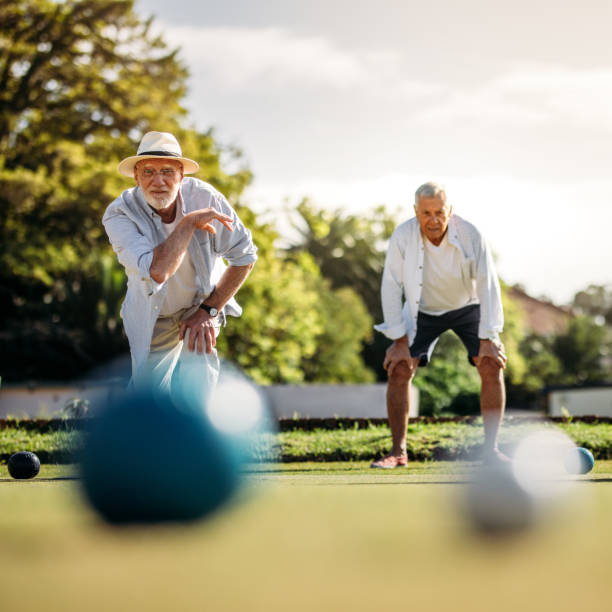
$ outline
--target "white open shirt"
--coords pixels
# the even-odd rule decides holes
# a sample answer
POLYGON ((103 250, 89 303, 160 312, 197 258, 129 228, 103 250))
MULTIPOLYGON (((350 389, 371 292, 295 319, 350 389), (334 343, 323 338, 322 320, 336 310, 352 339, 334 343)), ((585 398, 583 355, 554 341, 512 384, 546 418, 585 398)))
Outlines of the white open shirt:
MULTIPOLYGON (((423 283, 424 247, 423 239, 417 218, 413 217, 396 228, 391 237, 386 257, 382 280, 381 293, 384 322, 373 327, 394 341, 407 334, 409 345, 413 342, 417 328, 417 319, 423 283)), ((473 290, 480 306, 479 338, 496 340, 503 329, 503 312, 500 287, 491 252, 485 240, 475 226, 453 213, 449 221, 448 242, 458 248, 462 256, 461 267, 462 280, 470 294, 473 290)))
MULTIPOLYGON (((166 240, 160 216, 148 206, 139 186, 125 191, 108 206, 102 220, 112 246, 120 262, 125 268, 128 279, 127 293, 121 308, 121 314, 130 346, 133 377, 144 364, 148 356, 154 327, 167 292, 168 282, 158 283, 149 275, 154 248, 166 240)), ((213 235, 203 230, 195 230, 188 247, 188 252, 196 272, 197 293, 194 297, 193 306, 202 302, 211 294, 225 268, 224 258, 230 266, 242 266, 255 262, 257 258, 250 231, 244 226, 224 196, 210 185, 198 179, 189 177, 183 179, 179 192, 179 204, 182 214, 210 207, 233 218, 233 231, 229 231, 224 225, 217 221, 212 221, 217 233, 213 235)), ((226 314, 240 316, 242 309, 233 298, 223 307, 226 314)))

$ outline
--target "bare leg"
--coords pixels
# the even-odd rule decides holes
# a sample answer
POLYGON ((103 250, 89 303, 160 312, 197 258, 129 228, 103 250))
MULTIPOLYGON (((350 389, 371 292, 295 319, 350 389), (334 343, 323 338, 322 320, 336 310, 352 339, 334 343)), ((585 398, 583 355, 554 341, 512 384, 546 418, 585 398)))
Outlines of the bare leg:
POLYGON ((387 390, 387 408, 389 424, 391 430, 392 440, 392 446, 391 455, 398 456, 406 454, 406 434, 410 404, 410 398, 411 382, 416 370, 418 360, 414 359, 414 365, 410 365, 406 362, 400 362, 395 368, 389 378, 387 390))
POLYGON ((503 370, 491 358, 485 358, 479 361, 478 369, 481 379, 481 411, 483 419, 484 431, 484 448, 485 454, 491 454, 497 452, 497 440, 499 431, 503 417, 505 405, 505 390, 503 374, 503 370))

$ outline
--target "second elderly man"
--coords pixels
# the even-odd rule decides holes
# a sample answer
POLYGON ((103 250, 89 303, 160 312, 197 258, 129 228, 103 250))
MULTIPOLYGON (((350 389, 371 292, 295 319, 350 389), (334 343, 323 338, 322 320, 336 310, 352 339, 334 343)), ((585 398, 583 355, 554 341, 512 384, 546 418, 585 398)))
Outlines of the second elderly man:
POLYGON ((384 322, 374 327, 393 341, 386 353, 383 366, 388 372, 387 409, 392 438, 391 453, 371 464, 376 468, 393 468, 407 465, 406 436, 409 410, 411 382, 418 368, 427 365, 439 336, 447 330, 453 330, 465 345, 470 363, 476 366, 481 379, 481 409, 484 425, 484 461, 489 462, 503 462, 509 459, 498 450, 497 438, 505 407, 505 393, 503 373, 507 360, 498 336, 503 327, 503 314, 499 284, 490 250, 481 234, 472 224, 453 213, 444 189, 435 183, 426 183, 417 189, 415 196, 415 216, 398 226, 391 237, 384 268, 381 292, 384 322))

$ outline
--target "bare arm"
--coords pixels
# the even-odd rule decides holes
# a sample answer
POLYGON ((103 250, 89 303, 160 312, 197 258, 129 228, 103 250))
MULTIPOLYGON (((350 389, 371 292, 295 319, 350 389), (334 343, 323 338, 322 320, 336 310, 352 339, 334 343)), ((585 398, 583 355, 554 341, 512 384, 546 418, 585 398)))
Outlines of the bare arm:
MULTIPOLYGON (((193 351, 196 346, 199 353, 203 352, 205 344, 207 353, 211 353, 213 348, 216 344, 213 319, 208 312, 200 308, 192 315, 183 321, 180 328, 179 337, 183 341, 186 331, 190 330, 188 342, 188 350, 193 351)), ((243 266, 231 266, 227 267, 211 295, 203 302, 220 310, 233 297, 249 274, 254 264, 251 263, 243 266)))
POLYGON ((225 305, 236 293, 248 276, 254 265, 251 263, 243 266, 230 266, 226 268, 223 274, 217 283, 213 292, 204 302, 206 305, 213 306, 220 311, 225 305))
POLYGON ((215 235, 216 231, 210 222, 215 218, 233 232, 232 218, 211 208, 210 208, 187 213, 168 238, 154 249, 152 262, 149 270, 151 278, 158 283, 162 283, 175 274, 183 259, 194 231, 199 228, 215 235))

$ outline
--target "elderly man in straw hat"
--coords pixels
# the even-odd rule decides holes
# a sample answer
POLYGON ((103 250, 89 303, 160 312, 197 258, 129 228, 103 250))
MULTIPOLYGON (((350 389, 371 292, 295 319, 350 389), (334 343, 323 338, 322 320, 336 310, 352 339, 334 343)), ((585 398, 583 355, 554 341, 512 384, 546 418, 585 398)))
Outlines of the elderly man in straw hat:
POLYGON ((227 315, 240 316, 242 310, 233 297, 256 262, 256 251, 251 236, 223 195, 210 185, 198 179, 184 176, 199 171, 198 163, 183 156, 179 143, 171 133, 149 132, 143 136, 136 155, 122 160, 117 169, 122 175, 133 178, 137 185, 125 191, 108 206, 103 218, 103 223, 113 248, 128 277, 128 287, 121 313, 130 348, 132 361, 132 384, 137 388, 151 385, 175 394, 176 378, 187 377, 211 390, 218 378, 219 364, 215 348, 217 335, 227 315))

